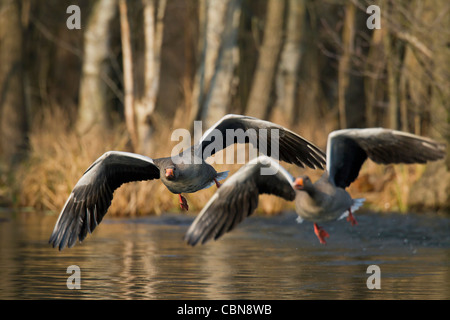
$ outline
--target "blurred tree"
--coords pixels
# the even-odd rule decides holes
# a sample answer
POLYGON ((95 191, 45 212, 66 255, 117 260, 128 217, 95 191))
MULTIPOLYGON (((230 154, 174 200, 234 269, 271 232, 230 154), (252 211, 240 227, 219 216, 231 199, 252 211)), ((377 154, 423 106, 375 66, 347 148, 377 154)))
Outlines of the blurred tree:
MULTIPOLYGON (((132 3, 125 0, 120 0, 119 4, 120 10, 122 50, 125 99, 124 98, 125 119, 126 125, 131 138, 134 151, 147 155, 152 154, 154 143, 153 139, 154 128, 152 119, 155 111, 160 84, 161 60, 161 55, 164 26, 164 18, 166 10, 166 0, 142 0, 143 29, 144 47, 142 52, 133 52, 133 48, 137 45, 133 42, 132 31, 136 31, 136 27, 132 30, 130 26, 127 6, 132 3), (134 65, 134 61, 139 55, 143 55, 144 66, 141 73, 134 65), (141 75, 143 80, 143 93, 138 95, 138 83, 135 87, 135 79, 139 80, 141 75)), ((140 38, 138 41, 142 42, 140 38)))
POLYGON ((137 120, 136 115, 134 94, 135 88, 134 83, 133 60, 132 47, 131 42, 130 27, 128 19, 128 15, 127 0, 119 0, 121 34, 122 50, 123 70, 124 92, 124 109, 125 121, 134 151, 138 150, 139 144, 139 138, 137 128, 137 120))
POLYGON ((108 97, 108 87, 105 80, 107 76, 110 65, 108 62, 110 51, 109 41, 110 37, 110 24, 117 11, 117 0, 97 0, 94 5, 84 32, 84 43, 83 62, 79 96, 79 104, 77 124, 77 130, 81 133, 85 133, 93 128, 103 130, 109 127, 110 123, 109 114, 111 109, 108 97))
POLYGON ((350 82, 350 78, 351 58, 354 51, 355 23, 356 7, 351 1, 348 1, 345 8, 345 15, 344 24, 342 32, 342 54, 339 59, 338 74, 338 99, 339 121, 340 128, 347 128, 347 92, 350 82))
MULTIPOLYGON (((168 152, 167 133, 174 127, 188 127, 197 119, 205 120, 204 129, 227 112, 243 113, 284 123, 324 147, 328 132, 339 127, 388 126, 450 142, 449 18, 450 2, 439 0, 430 3, 419 0, 266 0, 262 1, 246 0, 136 0, 50 0, 46 2, 30 0, 0 0, 0 157, 13 162, 22 155, 30 142, 34 159, 39 158, 44 165, 52 151, 44 141, 62 132, 54 146, 76 146, 79 140, 84 154, 98 155, 98 144, 89 143, 91 154, 78 134, 70 131, 75 120, 77 131, 84 133, 95 127, 102 129, 125 123, 135 151, 150 155, 168 152), (66 8, 72 4, 81 6, 81 30, 68 30, 66 8), (371 30, 366 27, 367 7, 373 4, 381 7, 381 29, 371 30), (118 6, 120 13, 120 23, 114 19, 118 6)), ((427 166, 426 176, 430 178, 413 188, 420 194, 409 197, 423 203, 428 199, 437 199, 432 203, 445 203, 450 183, 445 184, 450 160, 447 156, 447 168, 441 162, 427 166)), ((108 132, 107 138, 121 141, 109 144, 123 149, 128 142, 121 129, 108 132)), ((67 185, 46 187, 56 193, 67 185)), ((98 141, 104 146, 103 135, 98 135, 98 141)), ((36 169, 47 177, 53 174, 36 169)), ((35 162, 28 164, 33 172, 35 162)))
POLYGON ((383 40, 385 33, 385 27, 380 29, 375 29, 372 34, 369 51, 365 63, 365 75, 366 77, 364 83, 365 87, 364 92, 366 98, 365 103, 366 108, 365 113, 365 119, 366 117, 365 125, 368 127, 373 127, 377 124, 376 111, 377 104, 379 105, 384 93, 383 90, 384 86, 382 81, 384 74, 384 68, 385 64, 383 40))
POLYGON ((255 73, 253 77, 253 81, 248 100, 246 110, 246 114, 259 118, 267 118, 270 105, 270 100, 280 52, 283 41, 283 31, 285 4, 285 0, 268 0, 266 18, 263 41, 259 52, 257 66, 255 73))
POLYGON ((287 5, 286 38, 283 47, 276 76, 276 102, 273 111, 279 114, 276 118, 285 123, 291 125, 294 123, 294 118, 297 99, 298 85, 299 79, 298 79, 302 53, 304 49, 301 45, 305 26, 306 13, 305 0, 288 0, 287 5))
MULTIPOLYGON (((398 86, 397 82, 398 76, 398 68, 396 67, 396 63, 398 60, 398 53, 396 49, 394 37, 388 23, 384 23, 384 28, 388 30, 384 34, 383 40, 386 63, 387 85, 388 108, 387 117, 387 127, 394 129, 398 129, 398 86)), ((381 4, 387 8, 387 3, 385 2, 381 4)))
POLYGON ((137 133, 139 140, 138 144, 139 146, 137 151, 144 154, 152 154, 153 145, 152 140, 154 130, 153 126, 152 115, 155 110, 160 84, 161 60, 161 55, 164 25, 164 19, 166 8, 166 0, 143 0, 144 30, 144 40, 145 44, 144 61, 145 66, 144 73, 144 95, 142 99, 136 101, 136 115, 137 133))
MULTIPOLYGON (((450 138, 450 51, 449 41, 450 21, 448 14, 450 7, 449 2, 444 0, 425 3, 416 0, 409 3, 408 18, 415 22, 407 29, 401 29, 399 36, 408 44, 402 74, 404 78, 404 93, 401 99, 406 101, 405 106, 408 118, 412 120, 410 125, 416 132, 421 133, 425 132, 438 140, 447 142, 447 156, 445 160, 428 164, 422 176, 411 188, 409 197, 410 205, 415 209, 423 210, 450 209, 450 158, 449 154, 450 138)), ((405 8, 400 6, 400 10, 405 8)))
POLYGON ((200 35, 201 57, 195 78, 190 115, 191 122, 196 119, 203 119, 206 127, 210 126, 221 117, 226 114, 233 94, 233 88, 237 86, 237 79, 235 75, 235 70, 239 61, 239 53, 237 45, 237 36, 239 28, 241 9, 241 0, 209 0, 211 1, 200 0, 200 35))
POLYGON ((0 3, 0 103, 0 151, 1 157, 8 165, 15 165, 25 156, 28 146, 28 118, 24 88, 23 53, 23 39, 22 32, 20 2, 13 0, 1 0, 0 3))
POLYGON ((220 48, 218 54, 214 71, 204 103, 203 110, 201 118, 205 120, 205 126, 206 128, 212 125, 219 119, 225 115, 229 109, 231 98, 234 94, 239 80, 236 76, 235 71, 239 61, 239 50, 237 46, 237 33, 239 29, 240 16, 241 12, 241 0, 230 0, 227 5, 223 18, 224 22, 224 28, 222 32, 220 48))
MULTIPOLYGON (((305 18, 302 45, 304 49, 301 59, 299 69, 299 76, 297 90, 298 102, 294 110, 294 123, 299 124, 305 129, 309 127, 315 127, 316 124, 323 123, 324 117, 334 105, 336 100, 336 71, 331 58, 328 58, 323 52, 323 40, 321 24, 323 26, 322 16, 327 17, 326 12, 321 11, 322 7, 316 1, 305 0, 305 18)), ((331 121, 334 122, 334 113, 331 121)))

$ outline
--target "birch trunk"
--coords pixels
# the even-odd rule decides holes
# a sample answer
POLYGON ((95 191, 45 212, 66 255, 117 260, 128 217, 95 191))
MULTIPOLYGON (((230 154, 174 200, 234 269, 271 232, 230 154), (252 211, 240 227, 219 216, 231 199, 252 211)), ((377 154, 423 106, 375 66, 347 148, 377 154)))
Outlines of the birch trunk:
POLYGON ((199 5, 200 31, 200 39, 199 43, 200 59, 198 69, 195 77, 190 116, 191 124, 193 120, 200 119, 204 120, 210 115, 214 118, 209 111, 209 104, 214 101, 211 91, 215 91, 213 82, 217 77, 216 72, 223 72, 226 65, 228 65, 227 69, 233 68, 231 66, 236 60, 233 52, 238 49, 234 48, 236 39, 236 30, 233 30, 234 19, 240 15, 240 4, 242 0, 201 0, 199 5))
POLYGON ((145 68, 144 81, 145 93, 143 99, 136 101, 136 120, 138 140, 138 152, 145 154, 151 154, 153 150, 152 145, 153 128, 151 119, 156 106, 160 82, 161 55, 161 51, 164 27, 164 18, 166 6, 166 0, 144 0, 144 24, 145 46, 145 68))
POLYGON ((227 5, 224 18, 224 29, 222 32, 220 47, 216 61, 214 72, 211 76, 208 90, 205 101, 201 118, 205 120, 206 128, 212 125, 227 113, 228 108, 236 87, 238 79, 235 72, 239 59, 239 50, 237 46, 237 35, 239 27, 241 8, 241 0, 230 0, 227 5))
POLYGON ((205 81, 204 77, 205 73, 205 66, 206 46, 207 38, 206 40, 207 16, 207 7, 206 0, 199 0, 199 7, 198 12, 199 26, 198 47, 197 56, 199 56, 198 61, 198 65, 197 70, 195 74, 190 103, 189 114, 189 122, 191 125, 195 119, 196 121, 199 117, 200 107, 202 103, 204 92, 203 94, 203 89, 205 81))
POLYGON ((127 4, 126 0, 120 0, 119 4, 121 31, 123 66, 124 88, 124 110, 126 126, 129 133, 133 148, 136 152, 138 148, 138 135, 136 125, 136 117, 134 95, 134 86, 133 69, 132 54, 130 34, 130 30, 127 11, 127 4))
POLYGON ((77 123, 77 131, 83 134, 94 128, 102 130, 109 125, 107 93, 107 86, 104 79, 108 71, 108 66, 107 61, 109 53, 109 24, 116 14, 117 6, 117 1, 113 0, 98 0, 94 5, 85 30, 84 39, 84 47, 83 62, 79 98, 79 107, 77 123))

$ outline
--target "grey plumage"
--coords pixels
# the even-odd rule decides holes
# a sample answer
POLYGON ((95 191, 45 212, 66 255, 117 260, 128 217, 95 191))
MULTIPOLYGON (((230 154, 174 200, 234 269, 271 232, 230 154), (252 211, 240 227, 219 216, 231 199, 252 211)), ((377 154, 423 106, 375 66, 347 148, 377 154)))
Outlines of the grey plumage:
POLYGON ((198 148, 202 155, 210 156, 232 144, 237 143, 252 143, 254 147, 259 149, 262 154, 274 157, 269 153, 272 149, 272 130, 276 130, 279 136, 278 144, 279 160, 302 167, 307 166, 311 168, 322 168, 325 163, 325 155, 321 149, 292 131, 277 124, 252 117, 232 114, 225 116, 208 130, 204 134, 198 144, 198 148), (220 148, 212 148, 212 145, 215 140, 215 131, 223 137, 222 144, 216 145, 220 148), (246 136, 241 135, 241 141, 231 134, 236 132, 247 133, 246 136), (267 130, 267 137, 263 134, 258 134, 262 130, 267 130))
MULTIPOLYGON (((321 167, 325 165, 324 153, 313 144, 287 129, 267 121, 239 115, 226 115, 205 133, 197 144, 186 151, 180 153, 176 161, 171 157, 153 159, 133 153, 114 151, 107 152, 95 161, 86 171, 74 188, 61 212, 49 241, 53 246, 62 250, 65 246, 72 247, 77 240, 82 241, 101 222, 111 203, 114 191, 125 182, 160 179, 171 192, 180 195, 180 205, 187 210, 187 203, 180 193, 192 193, 210 186, 227 177, 228 172, 217 172, 212 166, 205 162, 207 157, 233 143, 243 143, 248 141, 224 139, 224 144, 216 144, 214 150, 208 154, 204 152, 214 141, 211 136, 225 136, 229 133, 228 129, 256 130, 263 129, 277 129, 279 133, 279 155, 280 159, 300 166, 321 167), (168 177, 167 170, 171 171, 168 177)), ((266 144, 264 136, 258 135, 249 140, 255 142, 258 149, 266 144)), ((262 148, 261 152, 266 153, 266 149, 262 148)))
POLYGON ((410 164, 413 163, 423 163, 440 159, 445 156, 445 145, 437 142, 431 139, 408 133, 384 128, 368 128, 364 129, 346 129, 334 131, 329 135, 327 145, 327 170, 329 174, 329 179, 335 186, 343 188, 347 187, 357 178, 360 168, 367 158, 381 164, 402 163, 410 164))
POLYGON ((58 247, 61 250, 66 246, 72 247, 76 242, 77 238, 81 241, 85 238, 88 233, 92 233, 96 227, 102 220, 108 209, 112 201, 113 193, 121 184, 133 181, 151 180, 160 178, 160 171, 151 158, 126 152, 111 151, 104 154, 89 167, 75 186, 64 206, 58 219, 49 241, 54 247, 58 247))
POLYGON ((257 207, 259 195, 264 193, 276 195, 290 201, 294 200, 295 196, 295 192, 291 185, 293 178, 288 172, 272 159, 265 156, 260 156, 243 166, 220 187, 199 214, 186 233, 185 239, 187 243, 194 246, 198 243, 202 244, 212 239, 217 239, 227 232, 233 230, 239 223, 252 214, 257 207), (262 175, 260 169, 270 167, 271 165, 277 167, 276 174, 270 175, 262 175))
POLYGON ((393 163, 423 163, 440 159, 445 156, 445 145, 430 139, 411 134, 398 131, 380 128, 370 128, 368 129, 352 129, 338 130, 330 133, 327 146, 327 169, 319 180, 314 183, 306 176, 302 176, 294 180, 283 168, 283 174, 278 174, 274 176, 261 176, 255 165, 251 166, 247 165, 242 168, 225 183, 226 188, 220 189, 216 192, 188 230, 185 237, 188 244, 194 245, 218 238, 226 232, 230 231, 240 222, 254 211, 257 206, 259 194, 264 192, 279 196, 289 200, 295 199, 296 211, 299 216, 298 221, 308 220, 314 222, 314 230, 322 244, 329 234, 315 223, 335 220, 346 215, 352 224, 356 223, 352 213, 362 205, 364 199, 353 199, 345 189, 356 179, 363 164, 368 157, 378 163, 386 164, 393 163), (245 206, 245 198, 250 205, 245 206))
MULTIPOLYGON (((361 206, 364 199, 353 199, 345 189, 357 178, 364 162, 369 158, 379 164, 404 163, 408 164, 415 163, 423 163, 440 159, 445 156, 445 145, 421 136, 394 130, 382 128, 366 128, 364 129, 346 129, 333 131, 328 135, 327 150, 327 169, 319 180, 313 184, 308 177, 302 177, 302 185, 295 184, 295 189, 300 190, 296 198, 296 210, 300 218, 316 222, 321 222, 333 220, 346 216, 352 224, 356 224, 356 219, 351 214, 361 206)), ((315 224, 316 234, 322 243, 326 243, 322 234, 329 235, 315 224)))

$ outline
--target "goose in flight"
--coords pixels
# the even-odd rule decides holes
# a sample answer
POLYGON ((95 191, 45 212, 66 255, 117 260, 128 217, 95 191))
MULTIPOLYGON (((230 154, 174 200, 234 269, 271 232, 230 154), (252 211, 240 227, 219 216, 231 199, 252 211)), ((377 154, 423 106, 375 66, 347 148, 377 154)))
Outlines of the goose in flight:
POLYGON ((225 116, 205 132, 198 143, 178 155, 176 161, 174 157, 170 157, 154 159, 138 154, 118 151, 108 151, 96 160, 86 171, 77 183, 68 198, 58 218, 49 241, 54 246, 61 250, 66 246, 71 247, 75 245, 77 238, 81 242, 101 222, 111 203, 114 191, 126 182, 160 179, 170 192, 179 195, 180 205, 183 209, 188 209, 188 203, 181 193, 192 193, 215 184, 220 187, 219 181, 226 178, 228 172, 218 172, 209 164, 205 162, 206 158, 234 143, 253 143, 263 154, 272 149, 271 131, 275 129, 278 136, 277 146, 279 159, 302 167, 307 166, 313 168, 324 168, 325 162, 325 154, 313 144, 295 133, 274 123, 246 116, 230 114, 225 116), (239 129, 249 133, 242 139, 237 138, 234 132, 239 129), (266 129, 266 135, 257 134, 260 129, 266 129), (222 139, 228 136, 232 135, 230 139, 222 139))
POLYGON ((240 169, 222 185, 201 211, 188 230, 185 236, 187 243, 193 246, 198 243, 202 244, 212 239, 217 239, 233 229, 256 209, 259 195, 264 193, 276 195, 289 201, 294 201, 299 222, 306 220, 313 222, 315 233, 321 243, 325 244, 329 235, 318 223, 335 220, 341 217, 346 217, 353 225, 357 223, 352 213, 362 205, 364 199, 353 199, 345 189, 356 179, 363 163, 368 158, 379 164, 400 163, 423 163, 440 159, 445 156, 445 146, 430 139, 403 132, 381 128, 368 128, 366 129, 347 129, 334 131, 329 134, 327 145, 327 161, 326 170, 321 177, 314 183, 306 176, 301 176, 295 179, 273 159, 263 156, 251 161, 240 169), (260 169, 269 165, 279 167, 278 173, 272 175, 262 175, 260 169))

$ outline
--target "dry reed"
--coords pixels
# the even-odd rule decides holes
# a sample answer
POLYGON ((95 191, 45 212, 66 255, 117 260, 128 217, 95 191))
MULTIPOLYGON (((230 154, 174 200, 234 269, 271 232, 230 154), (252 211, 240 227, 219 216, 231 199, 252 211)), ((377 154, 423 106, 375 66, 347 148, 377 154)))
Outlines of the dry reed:
MULTIPOLYGON (((81 136, 71 129, 66 115, 58 108, 44 110, 40 121, 35 121, 30 136, 31 151, 28 159, 17 169, 13 180, 12 191, 18 207, 31 207, 36 210, 49 210, 58 214, 75 184, 92 162, 108 150, 117 150, 128 151, 128 138, 125 127, 120 126, 108 133, 91 132, 81 136)), ((406 211, 410 186, 420 177, 424 166, 382 166, 374 164, 369 160, 362 168, 359 178, 349 189, 353 197, 363 197, 367 199, 365 207, 379 211, 406 211)), ((126 184, 116 190, 108 216, 132 216, 154 214, 160 214, 166 212, 181 212, 178 203, 178 197, 168 191, 160 181, 146 181, 126 184)), ((264 195, 260 197, 257 213, 274 214, 284 210, 293 210, 294 204, 274 196, 264 195)), ((170 125, 158 126, 159 138, 154 150, 158 150, 158 154, 148 156, 156 158, 169 155, 176 142, 169 143, 171 132, 170 125)), ((311 124, 293 130, 325 149, 326 135, 332 129, 326 126, 328 130, 314 130, 319 127, 311 124)), ((197 212, 203 207, 216 190, 214 186, 206 190, 202 190, 194 194, 185 195, 190 205, 190 211, 197 212)), ((282 163, 293 175, 308 174, 314 182, 322 174, 321 170, 303 169, 282 163)), ((218 171, 230 170, 230 176, 240 168, 243 164, 213 164, 218 171)), ((216 157, 223 157, 222 152, 216 157)))

